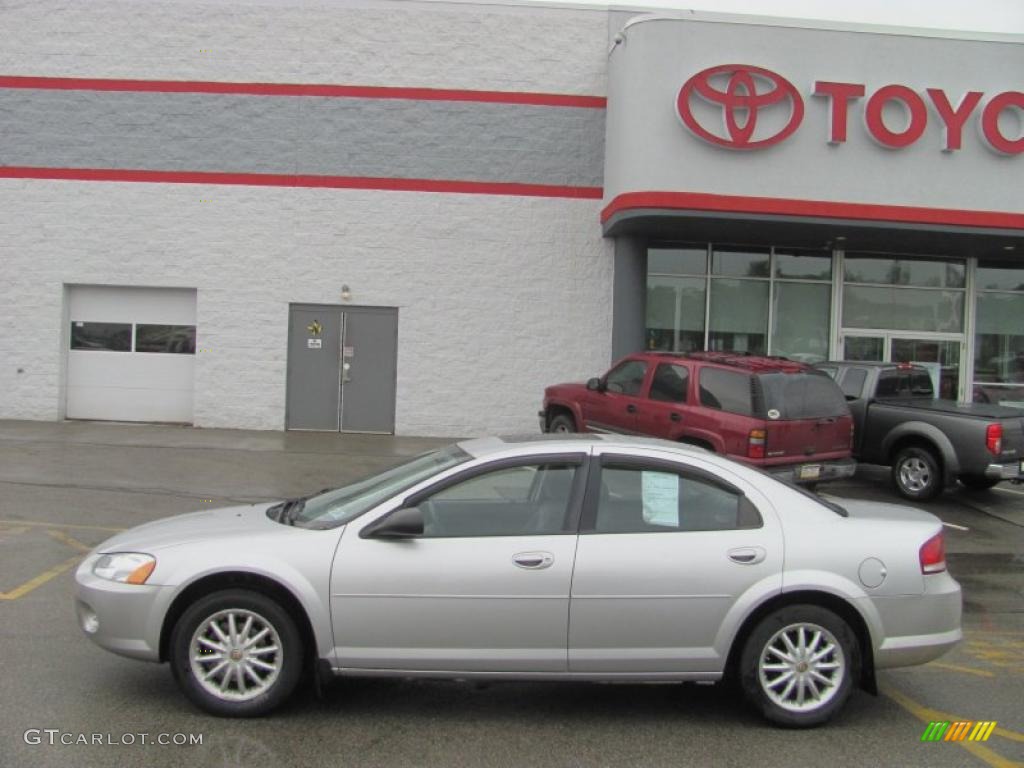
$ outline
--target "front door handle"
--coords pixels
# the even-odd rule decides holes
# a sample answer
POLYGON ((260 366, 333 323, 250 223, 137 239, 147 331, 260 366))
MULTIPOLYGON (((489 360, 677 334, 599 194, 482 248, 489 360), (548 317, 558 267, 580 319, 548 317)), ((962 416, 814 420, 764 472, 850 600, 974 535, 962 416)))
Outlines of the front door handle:
POLYGON ((637 411, 637 406, 633 404, 630 404, 626 406, 626 411, 629 413, 636 413, 637 411))
POLYGON ((761 547, 746 547, 729 550, 727 554, 730 560, 739 564, 750 565, 759 563, 765 560, 767 552, 761 547))
POLYGON ((550 567, 554 561, 553 555, 550 552, 539 551, 535 552, 526 552, 518 553, 512 557, 513 564, 521 568, 531 570, 538 570, 550 567))

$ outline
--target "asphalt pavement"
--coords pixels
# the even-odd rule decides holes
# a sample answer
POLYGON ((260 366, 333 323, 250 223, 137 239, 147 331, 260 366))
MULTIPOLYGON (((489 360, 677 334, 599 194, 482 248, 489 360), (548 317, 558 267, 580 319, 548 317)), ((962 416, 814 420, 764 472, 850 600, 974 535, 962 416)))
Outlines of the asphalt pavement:
MULTIPOLYGON (((179 694, 166 666, 121 659, 94 646, 79 633, 71 601, 73 567, 84 552, 118 530, 168 515, 231 504, 300 495, 398 462, 447 440, 328 434, 256 432, 70 422, 0 422, 0 698, 0 768, 46 766, 317 766, 764 766, 1013 766, 1024 761, 1024 489, 1004 484, 984 493, 956 490, 923 507, 947 523, 948 568, 963 586, 965 641, 945 657, 922 667, 880 672, 881 696, 857 692, 837 721, 810 731, 787 731, 767 725, 724 686, 502 683, 489 685, 447 681, 345 680, 331 685, 321 697, 307 689, 276 715, 255 721, 214 719, 196 710, 179 694), (930 721, 997 721, 989 741, 921 743, 921 735, 930 721)), ((822 488, 830 495, 893 502, 886 469, 862 467, 854 480, 822 488)))

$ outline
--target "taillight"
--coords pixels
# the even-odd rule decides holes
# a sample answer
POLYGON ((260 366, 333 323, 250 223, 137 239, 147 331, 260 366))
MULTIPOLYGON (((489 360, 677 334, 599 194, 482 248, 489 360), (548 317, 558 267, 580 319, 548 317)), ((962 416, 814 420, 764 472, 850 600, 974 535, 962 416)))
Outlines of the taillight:
POLYGON ((996 423, 994 424, 989 424, 986 429, 986 447, 991 454, 998 455, 1002 452, 1002 438, 1003 432, 1001 424, 996 423))
POLYGON ((765 456, 766 430, 762 429, 752 429, 749 433, 747 454, 748 458, 755 459, 763 459, 765 456))
POLYGON ((932 574, 946 571, 944 533, 940 532, 925 542, 921 547, 919 551, 919 558, 922 574, 932 574))

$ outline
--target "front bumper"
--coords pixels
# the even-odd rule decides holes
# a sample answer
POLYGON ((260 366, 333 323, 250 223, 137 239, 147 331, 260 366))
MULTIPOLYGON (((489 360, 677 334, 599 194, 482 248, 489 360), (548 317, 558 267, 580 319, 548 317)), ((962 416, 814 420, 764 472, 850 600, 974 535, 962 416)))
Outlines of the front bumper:
POLYGON ((794 465, 770 466, 764 467, 765 471, 781 480, 793 483, 803 484, 834 481, 854 477, 857 465, 854 459, 840 459, 815 462, 806 462, 794 465))
POLYGON ((91 554, 81 563, 76 572, 75 608, 80 628, 88 638, 104 649, 128 657, 151 661, 159 661, 159 644, 163 618, 171 597, 172 587, 152 585, 132 585, 115 582, 95 576, 91 570, 97 556, 91 554))
POLYGON ((538 412, 539 424, 541 433, 547 433, 548 430, 547 417, 546 411, 543 410, 538 412))
POLYGON ((990 464, 986 467, 984 474, 986 478, 994 480, 1007 480, 1024 481, 1024 461, 1013 461, 1013 462, 997 464, 996 463, 990 464))

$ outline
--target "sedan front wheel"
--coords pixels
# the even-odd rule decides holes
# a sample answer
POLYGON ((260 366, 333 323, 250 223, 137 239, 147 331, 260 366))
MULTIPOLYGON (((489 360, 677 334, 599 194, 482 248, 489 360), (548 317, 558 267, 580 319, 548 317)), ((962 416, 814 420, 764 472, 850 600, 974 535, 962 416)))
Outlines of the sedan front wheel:
POLYGON ((858 647, 852 631, 844 620, 829 610, 813 605, 794 605, 779 609, 762 620, 750 635, 743 649, 740 662, 741 682, 748 700, 772 722, 789 727, 810 727, 826 722, 841 709, 850 695, 859 671, 858 647))
POLYGON ((303 650, 301 638, 293 620, 277 602, 260 593, 239 589, 217 592, 202 598, 187 609, 175 625, 171 638, 171 665, 174 676, 185 695, 196 705, 214 715, 233 717, 261 716, 277 707, 293 692, 301 676, 303 650))

